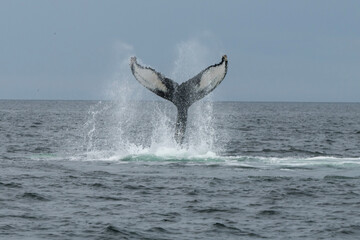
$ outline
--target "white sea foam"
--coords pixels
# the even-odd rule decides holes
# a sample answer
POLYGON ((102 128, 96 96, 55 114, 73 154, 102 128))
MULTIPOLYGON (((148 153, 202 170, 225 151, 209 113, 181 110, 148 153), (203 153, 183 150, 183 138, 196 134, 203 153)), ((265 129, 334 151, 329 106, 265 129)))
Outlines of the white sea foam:
POLYGON ((262 157, 250 156, 232 156, 230 157, 224 157, 222 158, 226 163, 231 165, 244 164, 248 164, 249 166, 266 168, 273 167, 284 167, 285 170, 287 166, 288 167, 313 167, 320 166, 327 167, 325 166, 332 167, 343 167, 360 166, 360 158, 354 158, 338 157, 328 156, 306 157, 300 157, 296 156, 292 157, 266 157, 260 156, 262 157))

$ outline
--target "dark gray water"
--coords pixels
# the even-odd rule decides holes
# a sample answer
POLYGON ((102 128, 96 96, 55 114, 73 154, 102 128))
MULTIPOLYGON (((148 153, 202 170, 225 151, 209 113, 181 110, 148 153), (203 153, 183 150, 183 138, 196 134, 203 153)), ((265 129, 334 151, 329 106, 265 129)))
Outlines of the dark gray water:
POLYGON ((175 108, 165 102, 132 102, 124 103, 77 101, 0 101, 0 239, 262 239, 358 239, 360 235, 360 104, 350 103, 200 103, 191 109, 186 144, 181 148, 175 145, 172 139, 175 108))

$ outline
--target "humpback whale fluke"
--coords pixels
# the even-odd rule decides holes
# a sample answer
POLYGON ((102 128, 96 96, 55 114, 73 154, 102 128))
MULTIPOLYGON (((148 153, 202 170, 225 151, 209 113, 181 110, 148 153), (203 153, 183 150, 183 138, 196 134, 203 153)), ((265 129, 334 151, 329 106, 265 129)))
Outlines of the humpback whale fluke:
POLYGON ((144 67, 137 63, 136 57, 131 57, 131 62, 130 64, 132 72, 135 78, 145 87, 159 96, 172 102, 177 108, 178 112, 175 133, 175 139, 178 144, 182 144, 185 135, 188 109, 193 103, 204 97, 215 89, 223 80, 227 72, 227 65, 228 61, 226 55, 224 55, 220 63, 212 65, 208 67, 192 78, 180 84, 180 85, 174 81, 166 77, 160 73, 149 67, 144 67))

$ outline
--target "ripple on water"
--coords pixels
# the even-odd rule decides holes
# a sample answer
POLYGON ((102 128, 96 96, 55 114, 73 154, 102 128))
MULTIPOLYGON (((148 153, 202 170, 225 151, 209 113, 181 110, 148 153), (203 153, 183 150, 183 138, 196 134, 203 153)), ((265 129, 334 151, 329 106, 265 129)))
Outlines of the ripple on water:
POLYGON ((141 234, 135 231, 131 231, 121 228, 119 228, 111 224, 110 224, 106 226, 103 231, 103 235, 104 239, 111 237, 116 237, 116 239, 144 239, 144 236, 141 234))
POLYGON ((2 182, 0 182, 0 186, 6 187, 9 188, 22 188, 22 184, 13 182, 6 183, 2 182))
POLYGON ((243 230, 239 228, 232 226, 227 225, 223 223, 222 223, 217 222, 212 225, 212 232, 214 232, 218 235, 222 234, 220 233, 225 233, 228 235, 230 234, 236 236, 250 237, 263 238, 262 236, 251 231, 243 230))
POLYGON ((23 193, 24 194, 18 196, 18 198, 29 199, 29 200, 44 201, 50 201, 50 199, 40 194, 32 192, 27 192, 23 193))

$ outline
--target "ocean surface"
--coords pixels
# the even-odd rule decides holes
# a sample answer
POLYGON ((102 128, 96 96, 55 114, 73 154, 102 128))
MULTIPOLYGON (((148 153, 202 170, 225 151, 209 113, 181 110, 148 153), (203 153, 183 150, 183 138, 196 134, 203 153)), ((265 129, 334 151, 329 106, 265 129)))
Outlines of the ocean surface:
POLYGON ((169 102, 133 101, 15 101, 0 100, 0 239, 360 239, 360 103, 289 103, 199 102, 190 108, 188 128, 184 145, 180 147, 174 143, 173 136, 176 109, 169 102))

